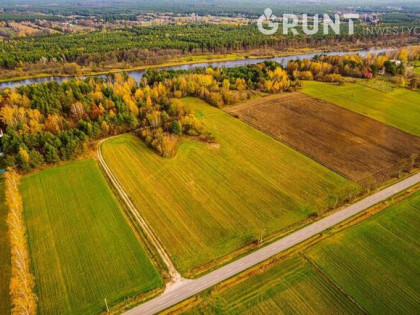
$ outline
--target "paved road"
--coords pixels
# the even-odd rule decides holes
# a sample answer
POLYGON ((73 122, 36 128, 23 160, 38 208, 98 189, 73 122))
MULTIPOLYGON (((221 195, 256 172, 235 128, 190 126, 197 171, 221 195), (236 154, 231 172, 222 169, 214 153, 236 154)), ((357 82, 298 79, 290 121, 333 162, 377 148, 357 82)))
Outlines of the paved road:
POLYGON ((160 296, 153 299, 125 313, 127 315, 140 315, 155 314, 188 298, 249 268, 285 250, 290 248, 315 235, 341 222, 402 191, 420 182, 420 174, 416 174, 383 190, 380 191, 352 205, 301 229, 271 244, 218 269, 200 278, 183 283, 166 291, 160 296))

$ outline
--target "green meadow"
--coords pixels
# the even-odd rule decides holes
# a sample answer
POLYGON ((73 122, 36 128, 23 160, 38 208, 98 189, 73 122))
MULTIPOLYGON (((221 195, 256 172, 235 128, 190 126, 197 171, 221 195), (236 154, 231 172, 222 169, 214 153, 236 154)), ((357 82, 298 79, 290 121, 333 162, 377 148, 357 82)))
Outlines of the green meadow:
POLYGON ((206 264, 256 242, 261 234, 268 235, 288 229, 301 223, 313 213, 325 210, 341 197, 358 188, 352 183, 310 159, 222 111, 194 97, 181 100, 193 109, 198 117, 202 117, 206 127, 214 133, 217 144, 209 144, 196 141, 187 141, 181 144, 173 158, 162 158, 148 147, 134 135, 125 135, 108 140, 101 147, 105 159, 141 213, 162 242, 180 272, 192 276, 195 268, 202 268, 206 264))
POLYGON ((38 297, 38 309, 40 314, 93 314, 105 310, 105 297, 110 306, 125 298, 149 291, 162 285, 162 280, 124 217, 118 204, 94 160, 89 159, 51 168, 22 178, 20 190, 23 198, 33 272, 36 279, 36 293, 38 297))

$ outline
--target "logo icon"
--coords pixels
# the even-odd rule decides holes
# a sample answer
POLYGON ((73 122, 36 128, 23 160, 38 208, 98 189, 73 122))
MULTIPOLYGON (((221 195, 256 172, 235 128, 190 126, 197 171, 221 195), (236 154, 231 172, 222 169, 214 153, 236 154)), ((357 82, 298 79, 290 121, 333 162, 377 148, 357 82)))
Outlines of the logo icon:
POLYGON ((275 34, 278 30, 279 26, 277 22, 272 22, 278 18, 273 14, 271 9, 270 8, 266 8, 263 15, 261 15, 257 21, 257 24, 259 31, 265 35, 271 35, 275 34), (268 23, 263 23, 266 22, 268 23))

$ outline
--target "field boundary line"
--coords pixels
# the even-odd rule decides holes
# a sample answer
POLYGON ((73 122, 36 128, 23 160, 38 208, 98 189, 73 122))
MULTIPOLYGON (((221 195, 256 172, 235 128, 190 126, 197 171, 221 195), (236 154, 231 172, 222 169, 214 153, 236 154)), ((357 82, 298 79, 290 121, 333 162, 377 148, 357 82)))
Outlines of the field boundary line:
POLYGON ((148 238, 156 249, 162 260, 166 266, 168 270, 171 282, 177 283, 183 280, 182 277, 171 260, 164 247, 152 229, 141 215, 137 208, 133 203, 119 181, 116 176, 108 165, 103 157, 101 149, 102 145, 105 141, 111 139, 109 138, 99 141, 98 146, 97 153, 98 159, 100 163, 111 183, 115 188, 131 213, 139 224, 148 238))
MULTIPOLYGON (((375 185, 395 177, 402 172, 406 172, 406 166, 401 167, 401 163, 405 159, 402 159, 392 165, 365 176, 356 178, 346 174, 335 167, 324 162, 318 157, 294 145, 288 141, 284 140, 281 134, 279 135, 273 132, 266 130, 252 122, 240 117, 241 114, 245 117, 253 118, 248 109, 245 113, 245 110, 241 113, 241 104, 247 104, 251 107, 255 106, 254 102, 259 99, 252 99, 242 103, 228 107, 223 111, 228 114, 257 130, 271 137, 271 138, 313 160, 324 167, 336 173, 346 179, 351 181, 360 187, 363 188, 370 184, 375 185), (371 178, 373 178, 373 182, 369 183, 371 178)), ((306 100, 312 100, 328 104, 353 115, 369 119, 384 126, 384 127, 393 129, 412 137, 420 138, 420 137, 416 135, 368 116, 352 110, 327 100, 307 94, 302 91, 290 92, 289 95, 295 94, 299 94, 298 98, 291 100, 287 99, 285 94, 274 94, 261 97, 261 99, 267 98, 275 100, 277 104, 284 104, 306 100), (277 99, 278 97, 282 97, 282 99, 277 99)), ((258 107, 269 107, 273 105, 264 103, 258 105, 258 107)), ((340 95, 344 93, 331 93, 329 94, 323 94, 329 96, 340 95)), ((419 164, 417 157, 414 162, 413 167, 419 164)))
POLYGON ((368 313, 355 299, 334 280, 317 264, 309 258, 307 257, 305 253, 301 253, 302 257, 318 272, 320 273, 322 277, 336 288, 342 293, 358 308, 365 314, 369 314, 368 313))

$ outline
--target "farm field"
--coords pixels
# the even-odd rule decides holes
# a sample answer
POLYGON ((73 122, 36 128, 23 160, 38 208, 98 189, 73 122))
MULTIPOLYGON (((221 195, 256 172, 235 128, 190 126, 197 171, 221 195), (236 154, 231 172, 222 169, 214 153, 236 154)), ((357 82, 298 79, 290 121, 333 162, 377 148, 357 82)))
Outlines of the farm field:
POLYGON ((134 135, 126 135, 111 139, 102 144, 103 156, 141 213, 160 239, 180 272, 185 275, 191 276, 207 268, 206 264, 231 253, 258 240, 260 234, 269 235, 301 223, 312 213, 322 211, 333 205, 337 199, 359 189, 356 185, 310 159, 222 111, 194 98, 182 99, 187 106, 191 106, 198 117, 203 117, 206 125, 215 135, 218 144, 207 144, 195 141, 183 142, 174 158, 161 158, 134 135))
POLYGON ((384 124, 380 122, 327 102, 321 101, 301 93, 296 92, 269 96, 255 99, 238 105, 227 107, 226 111, 255 127, 286 143, 311 157, 335 171, 353 180, 358 181, 375 174, 378 182, 387 180, 395 174, 383 174, 381 171, 396 167, 404 159, 408 158, 412 154, 420 155, 420 138, 384 124))
POLYGON ((199 295, 198 302, 180 312, 190 314, 238 313, 253 314, 271 313, 275 314, 286 313, 301 314, 316 313, 348 314, 361 313, 412 314, 417 312, 420 299, 420 284, 414 280, 420 277, 420 246, 419 236, 420 226, 420 191, 401 202, 384 210, 378 214, 346 230, 341 231, 290 257, 252 275, 250 277, 224 288, 222 283, 209 292, 199 295))
POLYGON ((40 314, 89 314, 98 313, 105 309, 104 298, 111 305, 125 298, 153 289, 162 285, 161 279, 124 217, 95 161, 89 159, 51 168, 22 178, 20 187, 24 204, 24 211, 27 227, 32 266, 36 280, 36 293, 38 297, 38 309, 40 314))
POLYGON ((0 250, 0 306, 0 314, 10 314, 9 290, 10 278, 11 274, 10 257, 10 248, 8 238, 8 233, 6 221, 8 212, 7 208, 5 204, 5 189, 4 180, 2 175, 0 175, 0 250))
POLYGON ((203 302, 197 306, 180 313, 187 314, 351 314, 362 314, 361 310, 343 293, 326 279, 307 261, 302 257, 296 255, 291 258, 275 264, 268 269, 245 280, 224 291, 211 293, 209 297, 203 296, 203 302))
POLYGON ((374 119, 420 137, 420 108, 418 105, 420 102, 420 93, 407 90, 407 89, 398 88, 388 92, 359 84, 332 85, 332 84, 310 81, 303 82, 303 92, 309 95, 335 104, 363 115, 374 119))
POLYGON ((420 283, 412 280, 420 278, 420 222, 420 191, 414 195, 400 203, 386 209, 377 215, 360 224, 319 243, 307 251, 307 256, 319 266, 329 277, 349 294, 369 313, 406 314, 412 314, 418 311, 420 300, 420 283))

